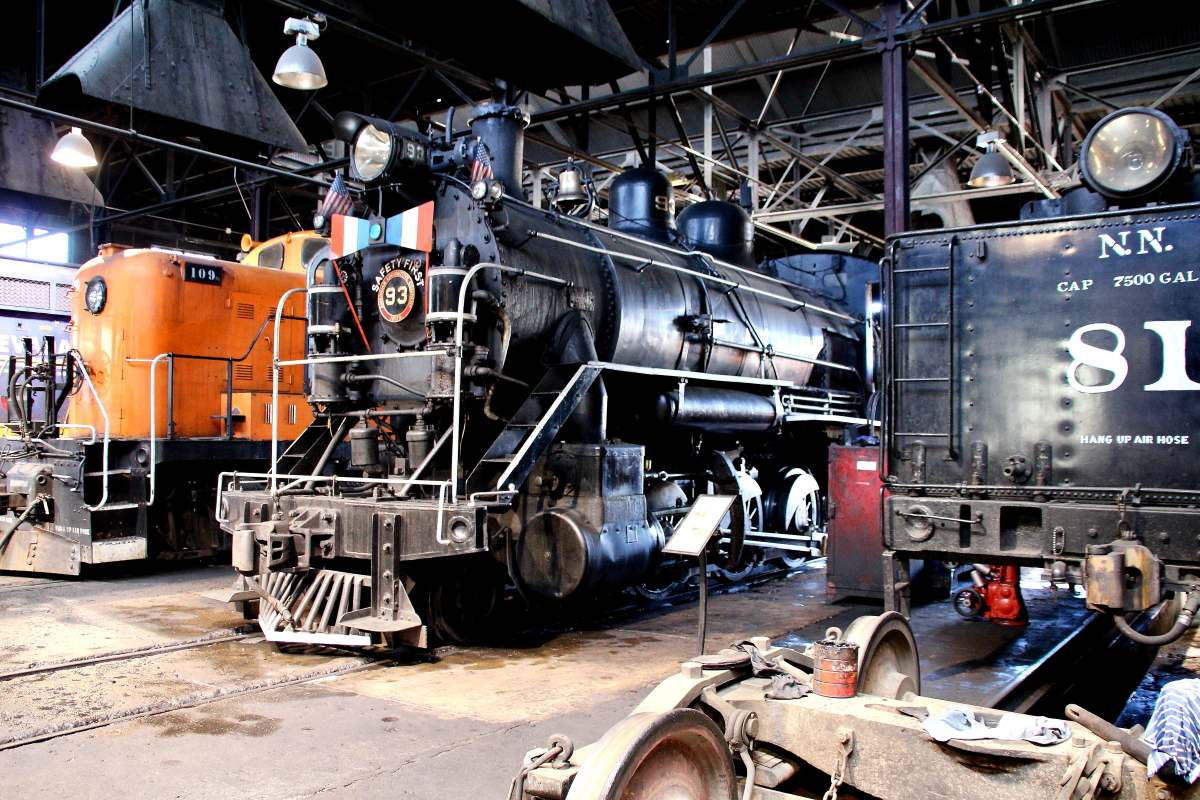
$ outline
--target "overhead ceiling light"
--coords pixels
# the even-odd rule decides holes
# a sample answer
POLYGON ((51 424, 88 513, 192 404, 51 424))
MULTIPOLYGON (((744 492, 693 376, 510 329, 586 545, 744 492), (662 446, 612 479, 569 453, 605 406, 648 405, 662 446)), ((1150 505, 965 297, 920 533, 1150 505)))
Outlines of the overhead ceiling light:
POLYGON ((992 131, 980 135, 976 140, 977 146, 987 145, 987 152, 978 159, 972 170, 968 183, 971 187, 980 188, 988 188, 1008 185, 1013 183, 1015 179, 1012 169, 1007 160, 1001 153, 997 152, 997 145, 1001 141, 998 132, 992 131))
POLYGON ((87 168, 97 166, 98 162, 93 148, 89 141, 84 137, 80 128, 72 127, 70 131, 58 141, 50 158, 56 162, 69 166, 87 168))
POLYGON ((320 31, 316 23, 309 19, 289 18, 285 23, 284 34, 296 34, 296 44, 288 48, 282 55, 277 63, 272 78, 275 83, 290 88, 302 90, 316 90, 329 84, 322 62, 317 55, 307 44, 308 39, 319 39, 320 31))

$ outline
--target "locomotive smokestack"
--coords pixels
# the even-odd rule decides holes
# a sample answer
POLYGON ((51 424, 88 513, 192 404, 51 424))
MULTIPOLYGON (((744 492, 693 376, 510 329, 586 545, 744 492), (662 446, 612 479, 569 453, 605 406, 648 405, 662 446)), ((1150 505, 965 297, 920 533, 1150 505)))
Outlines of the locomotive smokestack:
POLYGON ((524 131, 530 120, 528 114, 516 107, 498 103, 485 103, 475 107, 469 122, 474 136, 480 137, 486 145, 491 156, 494 177, 502 182, 507 193, 517 198, 524 197, 521 183, 521 171, 523 163, 524 131))
POLYGON ((613 180, 609 189, 609 227, 620 232, 666 243, 672 242, 675 226, 673 189, 667 176, 658 170, 647 167, 640 167, 625 171, 613 180))

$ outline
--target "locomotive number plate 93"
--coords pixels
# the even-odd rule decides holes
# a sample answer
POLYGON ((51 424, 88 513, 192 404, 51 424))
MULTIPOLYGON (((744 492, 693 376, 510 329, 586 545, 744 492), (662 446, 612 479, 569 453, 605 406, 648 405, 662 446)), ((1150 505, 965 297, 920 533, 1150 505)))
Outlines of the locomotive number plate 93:
POLYGON ((218 266, 183 262, 184 281, 220 286, 223 280, 224 270, 218 266))
POLYGON ((416 287, 413 278, 406 269, 395 269, 385 275, 384 279, 378 290, 378 305, 380 314, 385 320, 395 323, 404 320, 411 312, 414 306, 416 295, 416 287))

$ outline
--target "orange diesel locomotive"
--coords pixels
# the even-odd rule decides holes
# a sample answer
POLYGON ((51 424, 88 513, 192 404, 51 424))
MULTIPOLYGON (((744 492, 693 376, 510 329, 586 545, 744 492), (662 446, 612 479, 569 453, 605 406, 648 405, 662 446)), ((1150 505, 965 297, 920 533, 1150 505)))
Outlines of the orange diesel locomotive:
MULTIPOLYGON (((280 360, 304 357, 304 294, 288 295, 277 325, 275 312, 286 291, 305 287, 305 271, 327 248, 327 240, 312 233, 298 233, 252 245, 240 264, 185 254, 108 246, 76 273, 72 293, 71 350, 56 353, 54 339, 24 340, 24 355, 10 357, 8 394, 9 438, 0 459, 6 494, 0 495, 0 569, 78 575, 82 564, 210 555, 229 546, 213 517, 213 487, 221 470, 260 468, 269 463, 272 432, 272 364, 277 330, 280 360), (68 403, 67 423, 57 422, 62 404, 68 403)), ((311 421, 301 366, 281 370, 278 429, 280 439, 293 440, 311 421)))

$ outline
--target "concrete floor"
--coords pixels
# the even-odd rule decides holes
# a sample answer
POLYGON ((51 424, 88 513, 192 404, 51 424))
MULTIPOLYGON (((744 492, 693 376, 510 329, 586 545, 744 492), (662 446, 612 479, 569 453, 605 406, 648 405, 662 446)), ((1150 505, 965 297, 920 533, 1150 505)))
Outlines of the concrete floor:
MULTIPOLYGON (((595 740, 695 650, 696 603, 626 612, 579 630, 546 634, 512 647, 448 649, 438 659, 377 667, 118 723, 0 752, 0 798, 146 798, 437 798, 441 800, 502 800, 524 753, 560 731, 582 744, 595 740)), ((0 673, 41 662, 193 637, 244 625, 240 616, 200 593, 230 584, 228 567, 190 567, 148 574, 113 574, 84 581, 0 576, 0 673)), ((176 698, 195 697, 259 682, 314 675, 349 662, 355 656, 281 653, 252 640, 7 680, 0 689, 0 743, 75 720, 96 719, 176 698)), ((1083 601, 1030 586, 1031 609, 1042 624, 1019 630, 963 621, 944 603, 923 607, 914 614, 927 695, 976 703, 1053 644, 1052 630, 1076 624, 1083 601)), ((709 602, 709 651, 752 634, 807 641, 878 607, 824 604, 824 569, 815 567, 778 580, 716 596, 709 602)))

